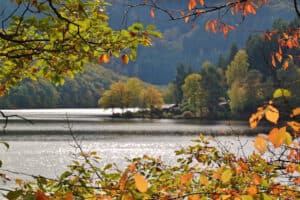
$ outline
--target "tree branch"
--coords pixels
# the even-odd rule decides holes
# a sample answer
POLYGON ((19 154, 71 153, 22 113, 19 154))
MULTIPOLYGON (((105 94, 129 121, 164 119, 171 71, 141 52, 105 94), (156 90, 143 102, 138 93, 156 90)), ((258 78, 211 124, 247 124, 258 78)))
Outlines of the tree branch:
POLYGON ((294 0, 294 8, 298 17, 300 18, 300 11, 298 7, 298 3, 297 0, 294 0))

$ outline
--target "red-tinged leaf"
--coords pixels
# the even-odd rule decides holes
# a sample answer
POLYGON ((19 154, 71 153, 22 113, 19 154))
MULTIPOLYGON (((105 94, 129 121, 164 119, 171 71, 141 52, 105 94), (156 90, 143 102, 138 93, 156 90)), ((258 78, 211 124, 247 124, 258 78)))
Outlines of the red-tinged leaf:
POLYGON ((255 138, 254 145, 255 149, 258 150, 262 155, 267 149, 267 141, 263 138, 258 136, 258 137, 255 138))
POLYGON ((71 193, 73 192, 68 192, 66 195, 66 196, 64 200, 73 200, 74 198, 73 194, 71 193))
POLYGON ((142 193, 145 193, 146 192, 148 188, 148 184, 146 180, 142 175, 138 174, 134 174, 135 185, 138 191, 142 193))
POLYGON ((197 4, 196 1, 197 0, 189 0, 189 2, 188 9, 191 10, 195 8, 197 4))
POLYGON ((50 200, 48 196, 46 196, 44 192, 39 190, 39 192, 38 190, 35 194, 36 200, 50 200))
POLYGON ((155 13, 153 8, 151 8, 150 11, 150 16, 153 18, 155 18, 155 13))
POLYGON ((122 192, 124 190, 127 182, 128 176, 128 172, 129 172, 127 168, 124 173, 122 175, 119 181, 119 188, 122 192))

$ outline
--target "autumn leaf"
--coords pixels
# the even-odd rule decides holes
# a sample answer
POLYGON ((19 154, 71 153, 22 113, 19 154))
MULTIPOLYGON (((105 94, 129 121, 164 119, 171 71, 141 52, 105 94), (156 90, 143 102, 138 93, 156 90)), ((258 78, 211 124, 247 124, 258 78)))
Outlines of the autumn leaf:
POLYGON ((290 145, 291 145, 293 139, 289 132, 285 132, 284 135, 284 143, 289 146, 290 145))
POLYGON ((66 195, 66 196, 64 200, 73 200, 74 198, 73 194, 71 193, 73 192, 68 192, 66 195))
POLYGON ((273 54, 272 57, 271 55, 272 61, 271 62, 273 67, 276 67, 276 62, 273 54))
POLYGON ((300 115, 300 107, 298 107, 292 110, 291 118, 292 117, 296 117, 294 116, 300 115))
POLYGON ((291 92, 288 90, 283 88, 279 88, 275 90, 273 94, 273 98, 287 97, 291 97, 291 92))
POLYGON ((202 184, 206 186, 210 185, 209 184, 209 181, 207 177, 205 175, 201 174, 199 178, 199 179, 200 184, 202 184))
POLYGON ((128 64, 129 60, 129 58, 127 54, 123 54, 125 55, 122 55, 122 63, 124 64, 128 64))
POLYGON ((276 59, 280 62, 282 62, 282 54, 281 54, 278 52, 276 52, 275 57, 276 55, 276 59))
POLYGON ((205 3, 204 0, 199 0, 199 4, 202 6, 204 6, 205 3))
POLYGON ((221 179, 222 183, 227 183, 231 180, 232 176, 232 171, 230 169, 226 169, 226 171, 225 169, 221 176, 221 179))
POLYGON ((50 200, 48 196, 46 196, 44 192, 39 190, 35 193, 36 200, 50 200))
POLYGON ((155 13, 153 8, 151 8, 150 11, 150 16, 153 18, 155 18, 155 13))
POLYGON ((293 43, 291 39, 289 39, 286 44, 288 47, 289 48, 293 48, 293 43))
POLYGON ((200 200, 200 199, 199 195, 192 195, 188 197, 188 200, 200 200))
POLYGON ((188 23, 189 21, 189 16, 186 16, 184 19, 185 23, 188 23))
POLYGON ((127 168, 124 173, 122 175, 119 181, 119 188, 122 192, 125 188, 128 177, 128 172, 129 172, 127 168))
POLYGON ((193 173, 189 172, 191 173, 188 173, 182 176, 181 179, 181 185, 184 185, 188 182, 193 178, 193 173))
POLYGON ((256 195, 258 191, 256 186, 251 186, 247 188, 247 191, 248 195, 252 196, 256 195))
POLYGON ((195 8, 197 4, 196 1, 197 0, 189 0, 188 9, 191 10, 195 8))
POLYGON ((280 147, 284 142, 285 137, 286 127, 282 127, 281 129, 275 128, 272 129, 269 133, 269 139, 270 141, 274 146, 276 148, 280 147))
POLYGON ((295 121, 290 121, 286 123, 296 132, 300 132, 300 123, 295 121))
POLYGON ((285 71, 286 71, 289 65, 289 62, 286 60, 283 65, 284 72, 285 71))
POLYGON ((259 136, 255 138, 254 145, 255 149, 258 150, 262 155, 267 149, 267 143, 265 139, 261 137, 259 137, 259 136))
POLYGON ((146 180, 142 175, 138 174, 134 174, 135 185, 138 191, 142 193, 145 193, 146 192, 148 188, 148 184, 146 180))
POLYGON ((135 163, 133 163, 128 166, 128 171, 129 173, 133 173, 135 169, 136 168, 135 163))
POLYGON ((267 107, 265 112, 265 116, 267 120, 275 124, 277 124, 279 117, 279 112, 274 106, 270 105, 268 106, 267 107))

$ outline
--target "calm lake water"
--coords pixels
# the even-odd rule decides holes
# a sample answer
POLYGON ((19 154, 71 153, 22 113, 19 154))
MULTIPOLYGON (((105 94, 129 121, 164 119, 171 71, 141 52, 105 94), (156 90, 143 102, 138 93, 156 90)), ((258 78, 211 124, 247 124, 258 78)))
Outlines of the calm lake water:
MULTIPOLYGON (((159 156, 168 163, 172 163, 176 160, 174 150, 187 146, 192 144, 191 140, 196 139, 200 133, 204 133, 208 134, 213 133, 217 134, 214 144, 222 148, 223 146, 241 155, 240 146, 236 136, 222 136, 223 133, 233 130, 249 131, 247 123, 239 122, 232 122, 230 127, 226 121, 210 122, 203 122, 192 120, 149 120, 133 119, 129 120, 121 119, 112 119, 108 117, 110 111, 98 109, 56 109, 52 110, 15 110, 3 111, 8 115, 13 114, 17 114, 32 120, 33 124, 14 118, 10 120, 6 129, 1 135, 0 139, 7 141, 11 147, 7 150, 2 146, 0 146, 0 158, 3 162, 3 168, 21 172, 49 177, 56 177, 62 172, 71 161, 75 152, 74 143, 70 134, 70 128, 82 145, 83 149, 98 152, 103 161, 101 165, 114 162, 119 166, 123 167, 127 165, 125 158, 131 158, 140 156, 147 154, 155 157, 159 156)), ((251 153, 253 150, 253 137, 249 136, 240 136, 240 140, 244 146, 245 153, 251 153)))

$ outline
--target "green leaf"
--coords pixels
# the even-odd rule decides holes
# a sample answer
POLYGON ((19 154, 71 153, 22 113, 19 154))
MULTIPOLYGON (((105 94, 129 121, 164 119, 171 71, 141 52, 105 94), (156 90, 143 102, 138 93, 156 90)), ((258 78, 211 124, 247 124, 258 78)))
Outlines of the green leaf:
POLYGON ((291 95, 291 92, 289 90, 281 88, 277 89, 276 89, 273 94, 273 98, 288 97, 292 96, 291 95))
POLYGON ((274 199, 265 193, 262 194, 262 199, 265 200, 272 200, 274 199))
POLYGON ((15 191, 11 191, 5 196, 9 199, 7 200, 16 200, 22 195, 23 191, 21 190, 17 190, 15 191))

